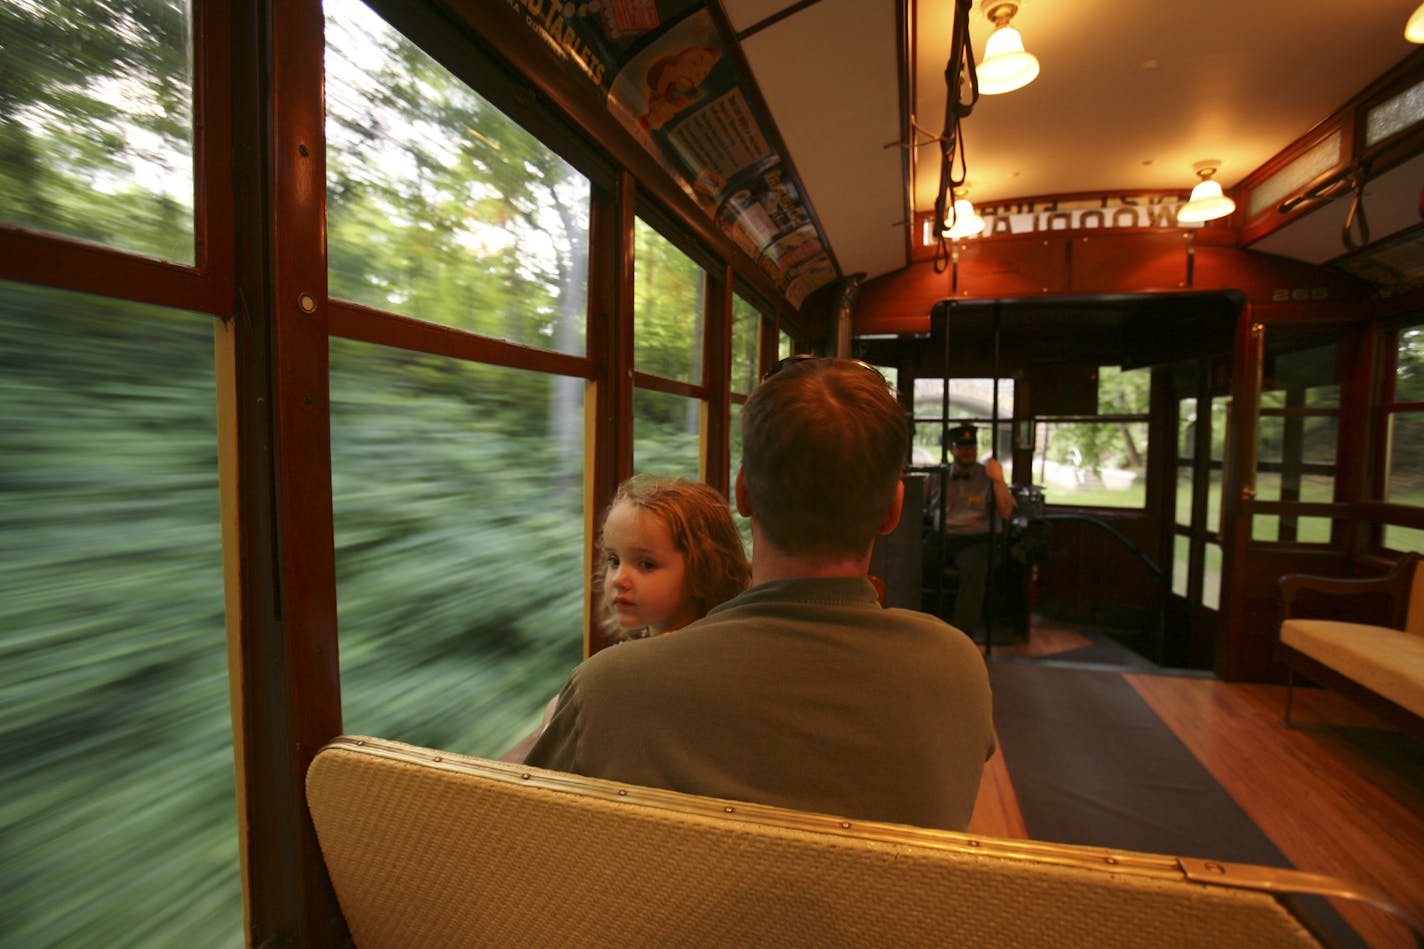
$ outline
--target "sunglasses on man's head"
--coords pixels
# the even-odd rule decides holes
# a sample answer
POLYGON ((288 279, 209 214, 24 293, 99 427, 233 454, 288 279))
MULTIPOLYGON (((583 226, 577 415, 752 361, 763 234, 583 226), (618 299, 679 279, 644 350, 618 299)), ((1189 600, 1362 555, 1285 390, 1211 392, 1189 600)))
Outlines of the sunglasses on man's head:
MULTIPOLYGON (((788 367, 815 360, 830 359, 838 357, 825 357, 808 354, 793 354, 779 360, 766 370, 760 380, 764 382, 784 369, 788 367)), ((847 358, 840 361, 852 363, 865 369, 874 374, 877 379, 893 391, 893 387, 883 374, 874 366, 861 360, 847 358)))

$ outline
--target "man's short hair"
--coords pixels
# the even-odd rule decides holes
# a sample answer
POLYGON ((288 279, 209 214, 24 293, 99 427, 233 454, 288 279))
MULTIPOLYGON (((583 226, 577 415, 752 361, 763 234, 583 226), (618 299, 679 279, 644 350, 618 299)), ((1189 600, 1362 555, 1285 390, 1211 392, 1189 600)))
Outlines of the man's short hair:
POLYGON ((883 377, 872 367, 851 359, 819 358, 793 361, 761 383, 748 399, 742 414, 744 475, 755 517, 769 541, 786 554, 829 558, 863 555, 875 538, 893 501, 909 448, 909 429, 906 415, 883 377))

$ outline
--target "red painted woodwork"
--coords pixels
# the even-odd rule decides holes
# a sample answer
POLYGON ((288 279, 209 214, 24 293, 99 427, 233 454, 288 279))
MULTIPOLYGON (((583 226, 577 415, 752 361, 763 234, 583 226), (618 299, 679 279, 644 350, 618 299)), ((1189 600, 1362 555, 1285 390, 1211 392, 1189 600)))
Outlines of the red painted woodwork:
POLYGON ((702 479, 725 495, 730 495, 731 429, 729 407, 730 403, 734 273, 730 265, 724 265, 721 269, 708 274, 707 317, 704 321, 707 334, 702 377, 706 385, 707 412, 703 448, 702 479))
POLYGON ((146 258, 96 245, 83 243, 0 223, 0 279, 19 281, 168 307, 225 315, 231 306, 231 293, 220 297, 221 287, 192 267, 146 258))
POLYGON ((1187 289, 1190 276, 1188 250, 1194 232, 1173 230, 1159 231, 1139 231, 1128 232, 1104 231, 1069 239, 1067 246, 1070 255, 1069 274, 1070 291, 1116 293, 1128 287, 1136 291, 1160 290, 1173 291, 1187 289))
POLYGON ((853 332, 858 335, 929 332, 930 309, 943 299, 1006 299, 1041 296, 1128 294, 1144 292, 1238 290, 1269 319, 1285 312, 1305 318, 1354 321, 1370 316, 1368 289, 1363 282, 1336 270, 1245 250, 1220 242, 1231 238, 1200 231, 1173 230, 991 238, 963 242, 949 271, 937 274, 928 260, 868 281, 861 288, 853 316, 853 332))
POLYGON ((931 262, 926 261, 913 264, 904 269, 866 281, 861 287, 853 309, 853 334, 896 333, 928 333, 930 326, 930 312, 934 304, 950 296, 951 272, 936 273, 931 262))
POLYGON ((1251 303, 1264 305, 1342 303, 1362 303, 1368 300, 1368 289, 1364 283, 1338 270, 1233 247, 1198 244, 1194 251, 1193 289, 1234 289, 1242 291, 1251 303))
POLYGON ((959 298, 1007 298, 1045 294, 1060 294, 1070 291, 1070 273, 1067 246, 1068 238, 1035 236, 999 238, 963 242, 959 250, 955 278, 955 296, 959 298))
POLYGON ((595 370, 591 359, 507 342, 404 316, 386 313, 354 303, 332 300, 328 307, 330 335, 369 343, 535 371, 593 379, 595 370))
MULTIPOLYGON (((600 525, 617 485, 632 473, 633 456, 632 407, 634 359, 631 329, 634 319, 634 277, 633 268, 636 186, 632 175, 624 172, 611 190, 594 189, 591 215, 590 242, 593 258, 590 263, 591 319, 588 332, 589 356, 598 373, 591 396, 594 400, 593 437, 595 444, 612 445, 614 450, 590 453, 585 479, 591 486, 585 517, 586 525, 600 525)), ((612 644, 595 623, 585 622, 584 655, 590 655, 612 644)), ((586 531, 585 564, 590 566, 597 561, 596 530, 586 531)), ((597 592, 590 586, 586 592, 585 618, 596 616, 601 606, 597 592)))

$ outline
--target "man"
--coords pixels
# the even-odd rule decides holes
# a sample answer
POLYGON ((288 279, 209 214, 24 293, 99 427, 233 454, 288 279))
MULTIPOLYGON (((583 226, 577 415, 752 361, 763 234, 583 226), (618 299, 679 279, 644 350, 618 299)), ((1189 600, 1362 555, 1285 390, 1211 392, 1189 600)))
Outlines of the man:
MULTIPOLYGON (((943 563, 954 563, 958 570, 958 586, 950 624, 972 636, 978 632, 982 620, 985 589, 990 566, 991 533, 996 523, 990 514, 990 496, 999 518, 1008 518, 1015 507, 1013 496, 1005 482, 1002 464, 992 456, 984 465, 977 462, 977 434, 973 424, 963 423, 951 429, 945 435, 952 458, 948 473, 943 512, 943 563)), ((939 517, 938 496, 932 496, 929 502, 934 517, 939 517)))
POLYGON ((990 696, 983 657, 967 638, 929 614, 881 607, 867 574, 874 539, 894 528, 904 495, 900 474, 908 449, 907 419, 880 374, 864 364, 843 359, 794 357, 777 365, 750 397, 743 411, 744 453, 735 491, 738 510, 752 520, 752 587, 676 633, 609 647, 580 665, 565 685, 550 723, 526 759, 529 764, 643 785, 862 819, 963 830, 971 815, 984 763, 993 750, 990 696))

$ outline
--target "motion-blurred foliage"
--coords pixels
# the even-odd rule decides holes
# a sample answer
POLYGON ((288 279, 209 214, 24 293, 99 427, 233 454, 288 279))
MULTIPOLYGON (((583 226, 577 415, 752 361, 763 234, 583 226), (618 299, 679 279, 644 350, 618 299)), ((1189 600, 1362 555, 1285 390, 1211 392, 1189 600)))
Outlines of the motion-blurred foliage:
MULTIPOLYGON (((18 285, 0 285, 0 687, 6 753, 0 807, 0 946, 237 946, 243 943, 219 530, 211 319, 202 316, 18 285)), ((583 614, 583 382, 336 340, 331 345, 333 490, 344 726, 469 753, 497 756, 525 734, 581 654, 583 614)), ((333 297, 512 342, 583 355, 587 304, 588 181, 353 0, 328 0, 328 249, 333 297)), ((25 226, 174 260, 192 260, 190 73, 184 0, 30 0, 0 6, 0 217, 25 226)), ((677 376, 695 361, 686 281, 668 280, 639 290, 640 369, 677 376)), ((637 417, 640 464, 697 471, 696 413, 680 398, 637 417)), ((647 263, 686 271, 687 260, 655 241, 640 250, 647 263)))
MULTIPOLYGON (((514 435, 504 430, 498 406, 481 406, 472 396, 518 389, 516 377, 531 374, 410 354, 401 366, 392 364, 381 351, 341 340, 332 340, 332 420, 333 480, 344 723, 346 731, 379 735, 478 755, 499 756, 538 723, 543 706, 581 655, 583 552, 582 459, 539 431, 514 435), (442 387, 426 389, 420 384, 440 362, 442 387), (457 396, 453 381, 467 383, 457 396)), ((535 378, 547 392, 554 380, 535 378)))
POLYGON ((241 918, 222 594, 212 366, 212 332, 209 318, 0 283, 0 590, 0 691, 4 797, 0 801, 0 941, 7 945, 241 945, 241 918))

